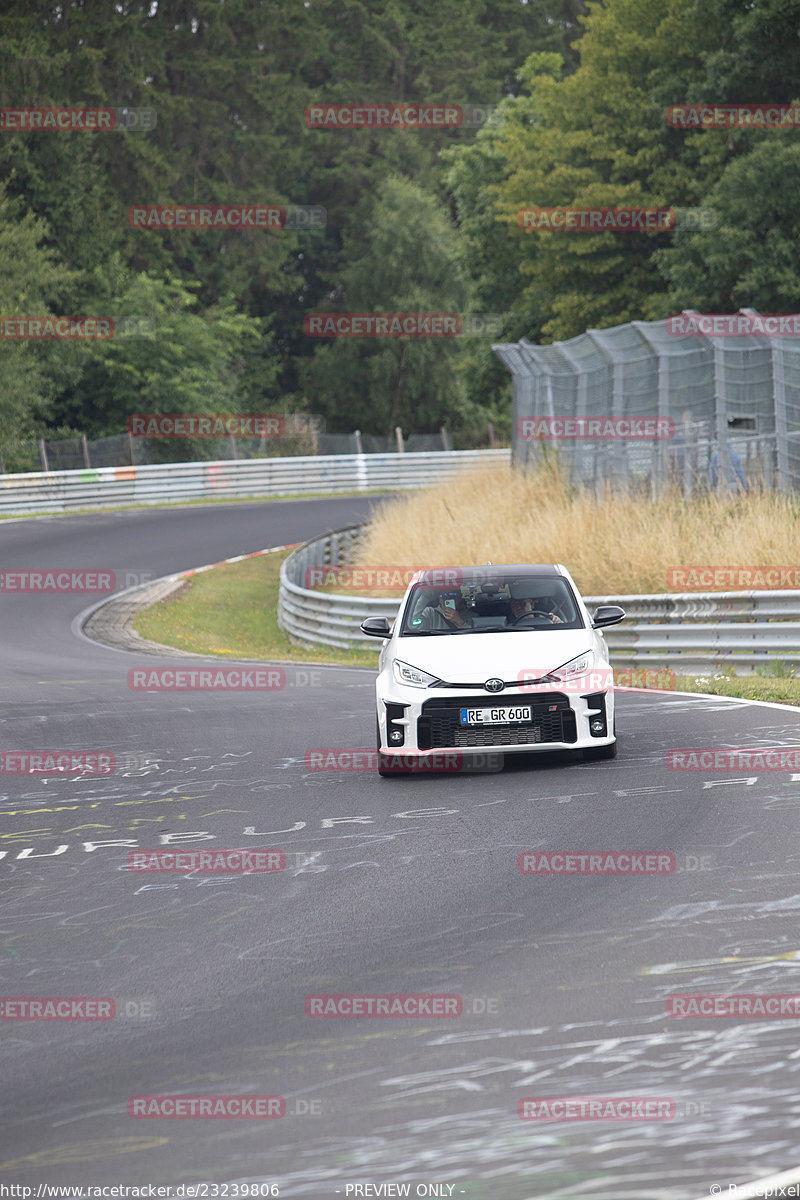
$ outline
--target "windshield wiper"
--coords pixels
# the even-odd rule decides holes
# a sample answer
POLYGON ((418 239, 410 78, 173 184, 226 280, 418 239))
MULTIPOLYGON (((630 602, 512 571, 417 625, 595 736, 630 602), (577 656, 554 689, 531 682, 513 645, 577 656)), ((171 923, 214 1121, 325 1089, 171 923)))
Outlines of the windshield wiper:
POLYGON ((454 632, 461 632, 456 630, 440 630, 407 630, 402 633, 401 636, 448 636, 454 632))
POLYGON ((459 633, 469 633, 474 634, 504 631, 505 627, 503 626, 492 626, 490 627, 471 627, 463 629, 454 630, 453 632, 459 633))

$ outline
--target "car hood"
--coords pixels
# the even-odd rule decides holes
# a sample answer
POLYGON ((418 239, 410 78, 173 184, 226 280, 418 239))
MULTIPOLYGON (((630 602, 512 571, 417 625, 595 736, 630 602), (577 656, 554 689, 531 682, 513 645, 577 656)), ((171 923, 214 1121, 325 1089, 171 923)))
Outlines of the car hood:
POLYGON ((543 675, 593 648, 592 633, 586 629, 574 630, 515 632, 491 634, 458 634, 443 636, 398 638, 392 649, 396 657, 449 683, 473 683, 480 687, 488 678, 497 677, 508 683, 514 681, 524 672, 523 678, 530 679, 543 675))

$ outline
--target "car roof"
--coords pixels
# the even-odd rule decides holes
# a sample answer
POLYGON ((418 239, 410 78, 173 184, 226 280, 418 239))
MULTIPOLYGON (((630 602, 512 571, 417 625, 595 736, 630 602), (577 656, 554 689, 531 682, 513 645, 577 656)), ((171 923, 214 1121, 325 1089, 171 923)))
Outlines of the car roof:
POLYGON ((499 583, 510 578, 539 579, 543 581, 551 581, 555 579, 569 580, 568 573, 562 564, 519 563, 517 564, 489 564, 466 566, 428 567, 420 569, 410 582, 411 586, 434 588, 441 590, 463 585, 476 586, 492 583, 499 583))
POLYGON ((507 574, 512 571, 521 574, 552 576, 561 574, 558 564, 538 564, 530 563, 504 564, 493 563, 459 568, 466 572, 470 571, 490 573, 495 571, 499 574, 507 574))

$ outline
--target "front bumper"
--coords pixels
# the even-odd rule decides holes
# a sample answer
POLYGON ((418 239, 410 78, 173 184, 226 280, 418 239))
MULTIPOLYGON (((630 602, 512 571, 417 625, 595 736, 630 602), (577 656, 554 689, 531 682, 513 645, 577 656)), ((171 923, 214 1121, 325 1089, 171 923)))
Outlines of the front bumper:
POLYGON ((414 688, 387 683, 382 675, 377 684, 377 708, 381 750, 385 752, 422 753, 439 750, 468 750, 497 749, 509 754, 597 747, 614 743, 614 688, 596 691, 596 680, 587 675, 583 691, 581 679, 571 680, 567 691, 522 688, 504 690, 501 694, 488 695, 484 689, 414 688), (461 708, 492 708, 519 706, 531 707, 531 719, 525 723, 461 725, 459 715, 461 708))

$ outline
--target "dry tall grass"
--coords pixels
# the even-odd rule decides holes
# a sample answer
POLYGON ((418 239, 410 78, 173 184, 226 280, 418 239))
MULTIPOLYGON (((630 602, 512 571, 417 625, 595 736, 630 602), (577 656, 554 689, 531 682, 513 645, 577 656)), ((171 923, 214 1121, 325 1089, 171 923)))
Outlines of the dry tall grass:
POLYGON ((587 492, 574 492, 555 469, 545 466, 534 474, 492 465, 382 505, 361 547, 357 566, 421 566, 529 562, 563 562, 584 594, 652 593, 679 590, 668 584, 667 569, 676 566, 792 566, 800 563, 800 506, 796 498, 761 492, 727 498, 711 495, 690 499, 674 494, 652 503, 649 497, 608 493, 601 499, 587 492))

